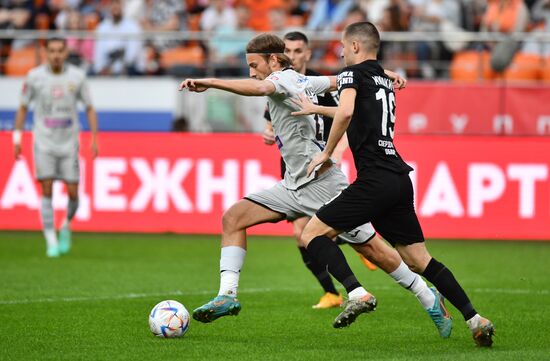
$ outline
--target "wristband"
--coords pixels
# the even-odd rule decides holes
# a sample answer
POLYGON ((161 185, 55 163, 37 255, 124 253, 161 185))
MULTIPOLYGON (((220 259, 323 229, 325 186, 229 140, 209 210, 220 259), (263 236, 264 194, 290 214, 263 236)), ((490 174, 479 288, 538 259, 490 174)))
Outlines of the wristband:
POLYGON ((21 130, 15 129, 12 134, 13 140, 13 144, 15 145, 19 145, 21 144, 22 136, 22 132, 21 130))

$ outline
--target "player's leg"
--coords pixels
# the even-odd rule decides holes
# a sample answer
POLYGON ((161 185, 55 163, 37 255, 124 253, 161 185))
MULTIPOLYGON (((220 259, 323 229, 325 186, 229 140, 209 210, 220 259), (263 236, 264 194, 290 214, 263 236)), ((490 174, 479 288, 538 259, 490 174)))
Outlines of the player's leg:
POLYGON ((52 202, 53 179, 41 179, 39 181, 42 189, 41 210, 41 216, 43 233, 47 244, 47 257, 58 257, 60 253, 59 250, 58 241, 54 224, 54 212, 52 202))
MULTIPOLYGON (((273 188, 248 196, 252 199, 243 199, 236 203, 225 212, 222 219, 222 234, 220 264, 220 285, 217 297, 193 311, 193 319, 207 323, 215 320, 219 317, 238 314, 241 308, 240 302, 236 299, 240 274, 246 254, 247 241, 246 236, 246 229, 257 224, 280 221, 285 218, 285 214, 277 210, 277 204, 273 202, 277 197, 277 192, 273 188), (270 208, 266 204, 270 205, 274 208, 270 208)), ((283 195, 279 193, 279 198, 284 199, 283 195)))
POLYGON ((478 346, 491 346, 494 332, 494 327, 489 320, 480 316, 475 309, 466 293, 454 276, 452 272, 443 264, 432 257, 427 250, 424 243, 416 243, 412 244, 397 244, 396 248, 403 258, 406 263, 414 270, 420 273, 429 281, 459 310, 466 321, 478 346))
POLYGON ((71 233, 70 224, 76 213, 79 205, 78 190, 80 175, 79 161, 78 157, 79 155, 77 150, 59 160, 59 164, 60 178, 64 180, 68 196, 68 203, 67 207, 66 218, 62 225, 59 235, 59 249, 61 254, 66 254, 70 250, 71 244, 71 233))
MULTIPOLYGON (((327 269, 333 277, 337 279, 345 288, 349 299, 346 303, 342 312, 338 315, 333 324, 334 327, 339 328, 347 326, 354 322, 357 317, 362 313, 373 311, 376 307, 376 300, 374 296, 368 292, 359 282, 349 266, 344 255, 340 249, 332 239, 337 236, 340 232, 334 229, 322 221, 315 215, 307 224, 302 234, 302 240, 306 246, 312 258, 316 259, 319 263, 327 265, 327 269)), ((330 208, 330 203, 322 208, 327 214, 327 208, 330 208)))
POLYGON ((412 183, 407 175, 402 175, 399 180, 402 193, 399 201, 389 214, 383 219, 373 221, 373 224, 388 241, 394 245, 404 261, 412 271, 421 274, 439 290, 443 296, 449 300, 462 314, 473 334, 476 343, 481 346, 491 346, 494 328, 490 321, 481 317, 476 311, 465 292, 449 269, 432 257, 425 246, 423 233, 414 210, 412 183))
POLYGON ((34 162, 36 179, 37 179, 41 186, 42 193, 40 213, 41 217, 43 233, 47 244, 47 257, 59 257, 59 252, 58 241, 54 223, 54 212, 52 203, 53 183, 56 178, 57 174, 56 174, 58 158, 48 153, 41 151, 35 147, 34 150, 34 162))
POLYGON ((314 309, 322 309, 338 307, 342 304, 343 298, 336 289, 331 277, 326 269, 326 266, 320 264, 310 257, 305 246, 302 244, 301 237, 302 232, 311 217, 302 217, 293 221, 293 232, 298 244, 298 248, 305 266, 309 269, 324 290, 324 294, 320 299, 318 303, 312 306, 314 309))
POLYGON ((68 202, 67 207, 66 218, 64 222, 61 227, 59 234, 59 249, 61 254, 66 254, 70 250, 72 242, 71 226, 71 222, 75 215, 78 209, 79 204, 78 189, 78 183, 66 183, 66 187, 68 196, 68 202))

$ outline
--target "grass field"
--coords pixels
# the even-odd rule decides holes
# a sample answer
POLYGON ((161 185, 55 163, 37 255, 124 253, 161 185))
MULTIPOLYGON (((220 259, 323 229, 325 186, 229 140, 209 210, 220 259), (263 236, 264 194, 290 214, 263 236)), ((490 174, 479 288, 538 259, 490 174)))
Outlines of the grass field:
POLYGON ((455 322, 452 338, 441 340, 430 320, 413 296, 396 285, 382 271, 367 271, 349 247, 343 248, 362 283, 378 297, 379 306, 375 313, 362 316, 348 329, 334 330, 330 324, 339 310, 314 310, 310 307, 322 293, 304 266, 291 238, 251 238, 246 262, 242 273, 239 297, 243 306, 240 316, 220 319, 211 324, 201 324, 192 320, 188 333, 181 339, 158 339, 148 330, 147 317, 152 306, 164 299, 177 299, 191 310, 213 297, 218 288, 219 239, 215 236, 99 234, 76 233, 73 253, 60 259, 47 259, 41 233, 0 232, 0 360, 358 360, 550 360, 550 243, 480 242, 430 241, 429 245, 433 255, 447 264, 466 289, 478 310, 494 322, 497 329, 494 347, 490 349, 476 348, 458 311, 450 306, 455 322))

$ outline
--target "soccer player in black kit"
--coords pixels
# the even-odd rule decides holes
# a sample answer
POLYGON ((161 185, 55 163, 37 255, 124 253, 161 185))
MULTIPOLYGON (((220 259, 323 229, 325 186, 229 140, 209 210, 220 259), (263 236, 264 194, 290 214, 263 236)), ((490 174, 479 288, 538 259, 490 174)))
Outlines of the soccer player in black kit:
POLYGON ((317 111, 324 115, 335 115, 326 148, 311 161, 307 172, 311 172, 330 157, 338 141, 346 131, 357 171, 357 179, 337 197, 321 208, 306 226, 302 234, 303 241, 312 257, 325 259, 330 273, 343 284, 350 298, 341 314, 335 319, 334 326, 339 327, 350 325, 359 314, 374 310, 377 300, 362 287, 349 267, 341 251, 331 239, 338 234, 370 221, 379 234, 394 246, 411 270, 422 275, 436 287, 462 314, 478 346, 491 346, 494 327, 492 323, 478 314, 466 294, 449 269, 432 257, 426 248, 423 233, 415 213, 413 188, 408 173, 413 170, 402 160, 393 143, 395 116, 395 96, 392 83, 376 60, 380 42, 380 36, 375 26, 367 21, 349 25, 344 31, 342 40, 344 61, 347 67, 340 72, 337 79, 340 103, 336 110, 317 106, 317 111))

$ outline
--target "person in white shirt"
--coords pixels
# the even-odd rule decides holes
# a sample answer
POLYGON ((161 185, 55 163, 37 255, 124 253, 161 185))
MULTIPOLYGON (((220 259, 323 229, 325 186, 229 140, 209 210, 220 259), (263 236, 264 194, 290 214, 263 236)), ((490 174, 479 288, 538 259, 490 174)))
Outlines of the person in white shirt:
MULTIPOLYGON (((141 56, 142 52, 142 41, 139 39, 125 39, 121 37, 101 37, 96 41, 94 55, 94 73, 104 75, 135 75, 143 72, 144 68, 144 62, 141 56)), ((122 4, 120 0, 115 0, 111 2, 111 17, 106 19, 100 23, 96 31, 98 35, 115 33, 126 34, 141 34, 141 29, 137 23, 129 19, 124 18, 122 10, 122 4)))

